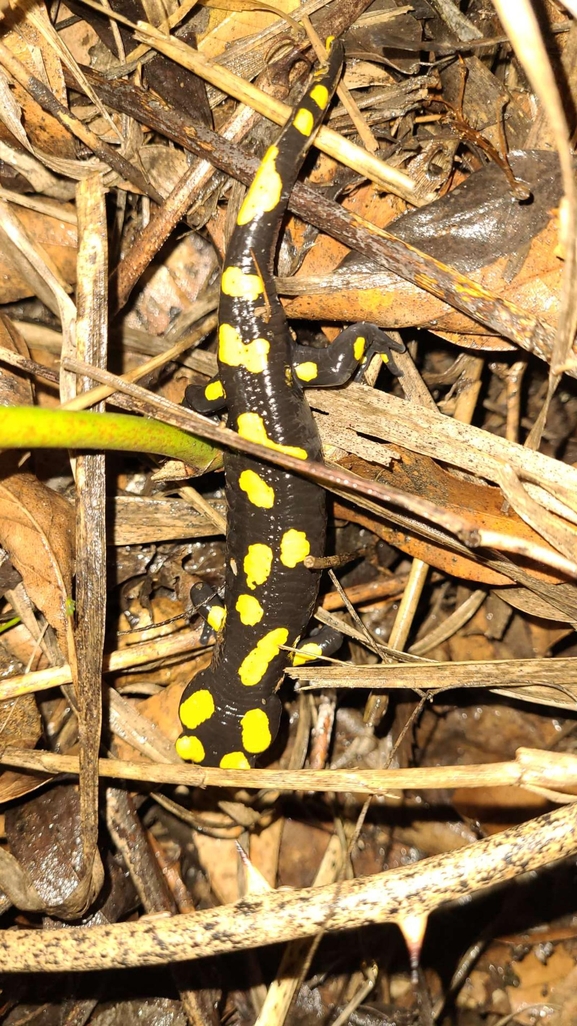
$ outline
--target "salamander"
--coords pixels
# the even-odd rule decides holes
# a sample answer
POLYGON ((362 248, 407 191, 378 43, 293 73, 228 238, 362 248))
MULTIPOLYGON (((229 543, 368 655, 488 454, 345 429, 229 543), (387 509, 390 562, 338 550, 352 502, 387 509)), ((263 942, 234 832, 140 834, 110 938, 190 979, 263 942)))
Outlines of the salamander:
MULTIPOLYGON (((270 747, 278 731, 282 705, 276 693, 291 655, 281 646, 297 646, 313 612, 318 595, 319 573, 304 566, 305 557, 324 555, 326 524, 324 489, 304 477, 230 451, 224 457, 228 519, 225 602, 211 602, 207 585, 197 586, 197 605, 205 607, 206 617, 218 635, 211 667, 196 675, 184 690, 179 710, 182 732, 175 745, 182 759, 225 768, 248 768, 270 747)), ((336 87, 343 59, 342 43, 331 38, 327 43, 326 63, 318 67, 275 144, 269 147, 242 204, 228 246, 222 271, 218 336, 218 376, 205 386, 188 386, 184 404, 208 414, 227 406, 229 424, 241 437, 303 460, 322 460, 320 438, 302 387, 342 384, 376 351, 391 365, 391 350, 400 348, 375 326, 363 323, 350 326, 325 350, 295 344, 273 283, 273 264, 281 223, 295 181, 336 87)), ((322 644, 313 640, 303 647, 303 660, 322 652, 322 644)))

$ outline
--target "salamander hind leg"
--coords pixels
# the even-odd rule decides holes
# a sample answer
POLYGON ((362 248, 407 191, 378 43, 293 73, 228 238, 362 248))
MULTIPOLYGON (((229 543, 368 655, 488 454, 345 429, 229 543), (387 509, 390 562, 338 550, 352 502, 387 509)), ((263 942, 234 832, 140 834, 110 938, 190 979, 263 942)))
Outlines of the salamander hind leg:
POLYGON ((334 655, 339 649, 343 642, 343 635, 338 631, 325 625, 314 630, 305 638, 299 642, 292 656, 292 666, 298 667, 321 658, 334 655))

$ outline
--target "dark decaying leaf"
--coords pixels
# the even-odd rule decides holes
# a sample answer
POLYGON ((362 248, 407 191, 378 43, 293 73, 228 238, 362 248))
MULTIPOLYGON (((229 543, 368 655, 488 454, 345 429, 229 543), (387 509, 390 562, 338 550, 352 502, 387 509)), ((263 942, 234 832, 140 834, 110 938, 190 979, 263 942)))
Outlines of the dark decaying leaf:
POLYGON ((403 215, 388 226, 391 232, 437 259, 449 264, 466 274, 493 263, 499 258, 521 252, 549 222, 559 204, 562 193, 558 157, 553 151, 510 151, 508 161, 516 177, 528 185, 532 197, 526 201, 519 201, 513 196, 503 171, 494 164, 489 164, 471 174, 459 185, 434 203, 403 215))

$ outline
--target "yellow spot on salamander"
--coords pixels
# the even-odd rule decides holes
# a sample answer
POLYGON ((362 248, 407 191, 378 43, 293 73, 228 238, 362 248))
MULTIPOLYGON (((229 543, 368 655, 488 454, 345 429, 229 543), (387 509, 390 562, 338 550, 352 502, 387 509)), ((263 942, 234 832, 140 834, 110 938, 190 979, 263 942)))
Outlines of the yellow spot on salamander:
POLYGON ((298 651, 294 653, 292 661, 294 666, 299 666, 315 660, 322 656, 322 648, 319 644, 312 642, 308 642, 299 647, 298 651))
POLYGON ((238 215, 237 224, 241 226, 249 223, 257 216, 267 212, 271 212, 279 203, 282 191, 282 180, 276 168, 276 159, 278 155, 278 149, 274 144, 267 151, 244 200, 238 215))
POLYGON ((218 605, 213 605, 206 616, 206 621, 211 628, 217 633, 221 631, 224 625, 226 618, 226 610, 224 606, 218 605))
POLYGON ((283 564, 289 568, 293 568, 310 554, 310 543, 305 533, 306 532, 290 529, 283 534, 280 544, 280 559, 283 564))
POLYGON ((245 273, 240 267, 230 265, 226 267, 221 278, 221 291, 227 296, 249 300, 254 302, 264 291, 264 284, 260 275, 245 273))
POLYGON ((314 125, 314 119, 312 113, 305 108, 299 108, 293 120, 293 125, 302 135, 307 137, 310 136, 314 125))
POLYGON ((274 506, 275 498, 275 493, 273 488, 258 474, 251 470, 244 470, 239 477, 239 488, 246 493, 250 502, 254 505, 260 508, 270 509, 274 506))
POLYGON ((180 758, 186 761, 191 761, 197 763, 201 763, 205 758, 205 751, 204 747, 198 738, 186 735, 181 735, 177 740, 175 744, 176 751, 180 758))
POLYGON ((268 717, 262 709, 255 708, 247 712, 241 720, 242 738, 243 746, 247 752, 254 754, 258 754, 263 752, 270 747, 272 740, 268 717))
POLYGON ((316 379, 318 372, 318 366, 316 362, 311 361, 307 361, 295 366, 295 371, 298 378, 303 381, 309 382, 316 379))
POLYGON ((278 656, 281 645, 286 644, 288 637, 288 630, 284 628, 276 628, 261 638, 255 647, 245 658, 239 668, 239 676, 243 685, 250 687, 258 685, 265 675, 271 662, 278 656))
POLYGON ((212 401, 225 397, 224 389, 220 380, 210 381, 205 390, 205 396, 207 400, 212 401))
POLYGON ((303 448, 276 443, 267 436, 266 430, 263 419, 259 414, 250 412, 239 415, 237 421, 237 429, 240 436, 250 441, 262 444, 272 449, 300 459, 307 459, 307 452, 303 448))
POLYGON ((243 567, 246 577, 248 587, 253 590, 259 585, 263 585, 269 576, 271 568, 273 556, 272 549, 268 545, 260 543, 249 544, 248 550, 243 562, 243 567))
POLYGON ((214 700, 210 692, 206 689, 200 689, 195 692, 182 703, 179 710, 180 719, 184 727, 190 730, 196 730, 200 725, 211 717, 215 710, 215 705, 214 700))
POLYGON ((243 752, 238 751, 228 753, 221 758, 219 766, 224 769, 250 769, 250 764, 243 752))
POLYGON ((325 43, 325 48, 328 52, 330 49, 335 40, 335 39, 334 35, 330 35, 326 38, 325 43))
POLYGON ((246 594, 240 594, 236 603, 236 609, 239 614, 241 622, 247 626, 255 626, 263 618, 264 611, 259 601, 253 596, 246 594))
POLYGON ((219 342, 218 357, 220 361, 228 366, 237 367, 243 367, 251 373, 262 373, 268 362, 268 355, 270 348, 270 344, 266 339, 258 338, 248 343, 244 343, 239 333, 233 326, 223 322, 219 328, 219 342))
POLYGON ((355 360, 359 362, 361 361, 364 355, 366 344, 366 340, 364 337, 360 336, 355 339, 353 346, 353 352, 355 360))
POLYGON ((311 89, 310 97, 322 111, 327 107, 329 99, 329 94, 327 89, 324 85, 318 84, 311 89))

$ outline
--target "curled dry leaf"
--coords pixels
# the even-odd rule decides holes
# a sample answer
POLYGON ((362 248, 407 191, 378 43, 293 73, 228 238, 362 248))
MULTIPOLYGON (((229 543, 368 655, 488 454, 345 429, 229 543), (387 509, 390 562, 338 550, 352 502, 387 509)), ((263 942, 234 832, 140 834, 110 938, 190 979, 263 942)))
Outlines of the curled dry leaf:
MULTIPOLYGON (((3 367, 0 376, 0 406, 21 405, 33 405, 33 388, 29 377, 14 368, 3 367)), ((0 313, 0 346, 24 358, 30 358, 29 349, 24 339, 11 320, 4 315, 0 313)))
MULTIPOLYGON (((40 715, 33 695, 23 695, 16 698, 0 702, 0 746, 34 750, 42 732, 40 715)), ((2 803, 16 799, 41 786, 49 778, 6 770, 0 774, 0 802, 2 803)))
MULTIPOLYGON (((534 198, 530 203, 519 203, 511 197, 504 173, 494 166, 485 166, 440 200, 391 221, 388 207, 383 217, 372 206, 370 210, 353 202, 345 205, 384 227, 393 234, 432 257, 431 276, 435 277, 434 260, 439 260, 466 274, 507 301, 516 304, 539 316, 545 310, 553 318, 560 287, 561 266, 551 243, 556 230, 554 213, 560 198, 560 184, 555 155, 541 151, 521 151, 511 155, 511 164, 519 178, 528 183, 534 198), (525 258, 512 266, 511 256, 523 253, 525 258)), ((508 350, 511 346, 502 338, 495 338, 484 329, 427 292, 359 256, 351 253, 332 274, 325 274, 327 255, 334 243, 325 239, 309 253, 300 276, 281 282, 281 290, 297 296, 287 306, 289 317, 319 320, 370 320, 391 328, 427 327, 445 337, 448 332, 461 332, 460 343, 476 349, 508 350), (316 255, 320 248, 324 263, 322 280, 317 280, 316 255)))
POLYGON ((67 606, 72 594, 74 527, 74 515, 72 507, 64 498, 44 485, 31 475, 26 473, 10 475, 0 482, 0 543, 21 575, 28 595, 56 632, 63 654, 67 652, 67 606))
MULTIPOLYGON (((47 254, 63 281, 73 285, 76 275, 77 235, 76 228, 71 224, 42 212, 11 204, 10 208, 21 223, 28 237, 41 247, 42 251, 47 254)), ((34 295, 34 284, 26 279, 4 249, 0 254, 0 303, 11 303, 34 295)))
MULTIPOLYGON (((401 450, 400 458, 379 471, 381 479, 410 494, 425 497, 446 510, 454 511, 471 523, 471 528, 481 529, 485 526, 509 536, 521 538, 531 543, 541 542, 540 536, 512 510, 504 510, 502 494, 499 489, 467 478, 445 469, 427 456, 407 450, 401 450)), ((428 534, 415 522, 415 528, 407 521, 398 526, 385 516, 375 517, 339 503, 336 508, 338 516, 346 515, 350 520, 362 525, 412 557, 421 559, 438 569, 464 579, 494 586, 511 584, 509 578, 475 559, 473 551, 470 555, 459 552, 457 546, 445 545, 442 533, 428 534)), ((350 456, 340 461, 340 465, 362 476, 374 477, 374 467, 357 457, 350 456)), ((535 579, 557 584, 565 578, 550 568, 529 564, 526 569, 535 579)))
MULTIPOLYGON (((61 102, 65 101, 66 92, 60 60, 36 26, 18 10, 10 14, 6 20, 8 30, 3 32, 3 43, 18 59, 28 71, 46 84, 61 102)), ((11 84, 14 100, 19 105, 30 148, 59 158, 74 159, 76 155, 73 141, 69 132, 51 115, 45 112, 33 98, 19 84, 11 84)), ((34 3, 39 11, 43 5, 34 3)))
MULTIPOLYGON (((9 699, 0 703, 0 745, 4 748, 35 748, 42 733, 42 726, 36 701, 33 695, 22 695, 16 699, 9 699)), ((10 768, 0 775, 0 802, 12 801, 42 786, 50 778, 13 772, 10 768)))

